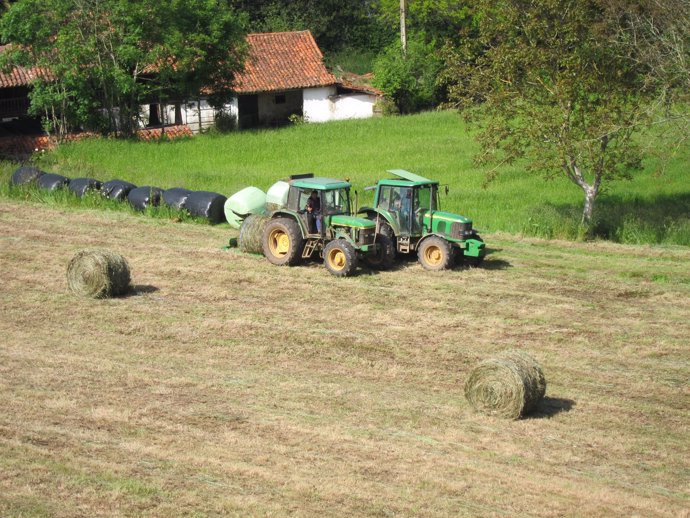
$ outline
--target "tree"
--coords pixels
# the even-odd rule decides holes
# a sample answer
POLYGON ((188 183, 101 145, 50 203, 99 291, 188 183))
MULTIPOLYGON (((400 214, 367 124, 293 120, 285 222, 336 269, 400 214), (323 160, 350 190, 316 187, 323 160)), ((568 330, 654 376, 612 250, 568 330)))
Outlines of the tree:
POLYGON ((50 71, 51 78, 37 80, 31 87, 31 113, 45 116, 50 130, 62 134, 77 127, 130 134, 136 129, 140 104, 171 98, 182 99, 204 87, 211 88, 218 97, 228 96, 235 73, 242 68, 244 61, 244 20, 219 0, 175 0, 168 2, 125 0, 20 0, 11 6, 0 22, 3 41, 14 44, 3 56, 4 66, 19 65, 37 67, 50 71))
POLYGON ((615 179, 628 178, 640 167, 643 155, 638 134, 653 123, 688 120, 687 83, 690 22, 686 0, 498 0, 478 0, 476 7, 477 32, 475 38, 464 38, 462 43, 446 53, 444 79, 449 86, 449 96, 469 120, 481 126, 479 163, 503 164, 525 159, 528 169, 550 177, 563 174, 584 192, 582 223, 587 226, 592 222, 595 203, 605 184, 615 179))

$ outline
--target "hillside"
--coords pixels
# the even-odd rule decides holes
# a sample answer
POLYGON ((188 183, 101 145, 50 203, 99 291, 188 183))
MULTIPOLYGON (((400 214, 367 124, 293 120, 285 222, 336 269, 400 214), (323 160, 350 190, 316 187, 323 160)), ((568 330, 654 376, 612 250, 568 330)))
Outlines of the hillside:
POLYGON ((354 278, 334 279, 318 263, 292 268, 272 267, 264 258, 221 249, 235 230, 138 217, 127 213, 57 208, 2 198, 0 202, 0 336, 0 515, 5 516, 499 516, 680 516, 687 511, 690 449, 687 440, 690 319, 690 249, 517 239, 503 234, 484 235, 491 250, 484 267, 431 274, 412 261, 383 274, 363 270, 354 278), (542 362, 548 382, 546 398, 532 417, 514 422, 475 415, 468 406, 461 390, 471 368, 480 360, 514 346, 529 351, 542 362), (99 301, 75 299, 66 289, 65 268, 73 253, 85 247, 108 247, 130 259, 135 289, 129 297, 99 301))

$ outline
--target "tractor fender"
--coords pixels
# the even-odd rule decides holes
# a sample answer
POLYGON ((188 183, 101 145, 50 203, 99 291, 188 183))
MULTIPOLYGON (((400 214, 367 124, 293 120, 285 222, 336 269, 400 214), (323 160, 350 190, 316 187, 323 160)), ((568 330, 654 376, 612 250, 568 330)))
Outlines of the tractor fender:
POLYGON ((393 231, 395 236, 400 235, 400 227, 396 219, 389 211, 385 210, 368 207, 362 207, 357 213, 364 213, 367 218, 374 220, 379 217, 389 225, 393 231))
POLYGON ((307 229, 302 217, 301 217, 293 211, 287 210, 282 210, 281 209, 274 211, 271 215, 271 219, 275 219, 281 217, 295 220, 298 223, 302 236, 303 237, 307 235, 307 229))
POLYGON ((457 248, 459 248, 459 244, 450 240, 447 239, 445 235, 438 233, 428 233, 423 236, 416 244, 415 248, 419 248, 423 242, 433 236, 439 237, 440 238, 449 243, 452 247, 457 248))

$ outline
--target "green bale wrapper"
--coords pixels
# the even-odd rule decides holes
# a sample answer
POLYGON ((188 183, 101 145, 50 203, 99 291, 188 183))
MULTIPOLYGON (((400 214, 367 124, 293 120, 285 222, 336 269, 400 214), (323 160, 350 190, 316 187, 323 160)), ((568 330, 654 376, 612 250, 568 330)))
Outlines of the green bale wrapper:
POLYGON ((228 198, 224 205, 224 210, 227 221, 234 228, 239 229, 243 220, 251 214, 261 214, 265 213, 266 195, 261 189, 251 186, 237 192, 228 198))
POLYGON ((287 205, 288 194, 290 185, 284 181, 278 181, 269 188, 266 193, 266 202, 265 202, 267 210, 272 211, 283 207, 287 205))

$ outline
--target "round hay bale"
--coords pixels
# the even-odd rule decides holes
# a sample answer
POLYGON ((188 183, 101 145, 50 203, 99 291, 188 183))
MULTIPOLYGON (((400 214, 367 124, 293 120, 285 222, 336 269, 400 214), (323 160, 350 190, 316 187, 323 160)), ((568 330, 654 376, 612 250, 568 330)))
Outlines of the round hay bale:
POLYGON ((64 188, 70 183, 70 179, 64 176, 57 174, 50 173, 46 173, 37 178, 37 184, 39 188, 48 190, 53 191, 64 188))
POLYGON ((23 185, 33 183, 40 177, 46 173, 37 168, 32 166, 22 166, 15 170, 10 179, 10 183, 14 185, 23 185))
POLYGON ((243 221, 241 226, 238 240, 238 244, 240 251, 248 253, 263 254, 262 241, 265 224, 271 219, 264 215, 252 214, 243 221))
POLYGON ((523 351, 511 350, 503 353, 496 357, 485 360, 478 364, 471 373, 465 384, 464 390, 466 399, 475 410, 488 415, 512 419, 518 419, 533 410, 545 394, 546 386, 546 381, 540 365, 533 357, 523 351))
POLYGON ((124 200, 132 189, 137 188, 133 183, 121 180, 115 179, 106 182, 103 184, 101 192, 106 198, 119 201, 124 201, 124 200))
POLYGON ((85 196, 87 192, 91 191, 100 190, 103 184, 98 180, 91 178, 77 178, 72 180, 71 180, 68 186, 71 192, 80 198, 85 196))
POLYGON ((124 257, 112 251, 99 249, 79 251, 69 262, 67 270, 67 283, 70 290, 77 295, 92 298, 105 298, 124 294, 129 290, 131 277, 128 263, 124 257))

